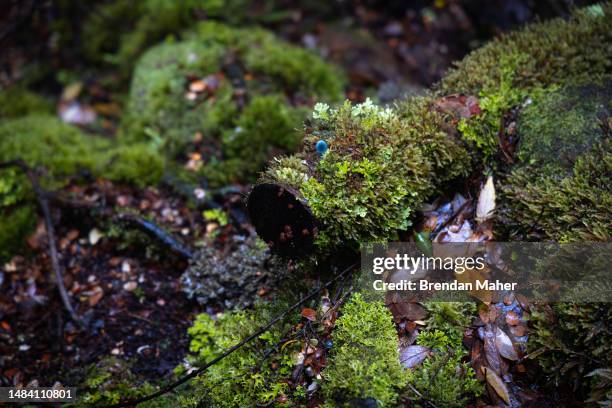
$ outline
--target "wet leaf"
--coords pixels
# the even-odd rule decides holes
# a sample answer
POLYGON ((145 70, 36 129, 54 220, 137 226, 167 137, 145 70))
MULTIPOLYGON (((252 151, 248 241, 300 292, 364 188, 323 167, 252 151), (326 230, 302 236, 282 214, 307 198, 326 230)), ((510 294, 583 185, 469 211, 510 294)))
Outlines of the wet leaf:
POLYGON ((310 308, 303 308, 301 312, 301 316, 305 318, 310 321, 316 321, 316 311, 310 308))
POLYGON ((505 358, 514 361, 520 359, 516 351, 510 338, 501 328, 497 327, 495 335, 495 344, 498 350, 500 355, 505 358))
POLYGON ((386 304, 393 316, 398 322, 403 319, 407 319, 413 321, 424 320, 427 316, 427 311, 423 306, 418 303, 412 302, 402 298, 400 294, 392 292, 387 292, 386 304))
POLYGON ((481 190, 480 193, 477 204, 476 213, 476 220, 480 223, 486 221, 492 217, 495 209, 495 202, 496 198, 495 189, 492 176, 489 176, 485 184, 481 190))
POLYGON ((496 393, 506 404, 510 404, 510 397, 508 389, 506 385, 500 377, 492 370, 490 368, 482 367, 487 382, 496 393))
POLYGON ((430 349, 426 347, 418 345, 412 345, 400 350, 400 362, 404 368, 413 368, 421 364, 427 357, 429 355, 430 349))
POLYGON ((500 355, 496 345, 495 338, 495 332, 492 325, 488 323, 484 331, 484 347, 486 360, 490 368, 497 373, 501 373, 501 366, 500 355))

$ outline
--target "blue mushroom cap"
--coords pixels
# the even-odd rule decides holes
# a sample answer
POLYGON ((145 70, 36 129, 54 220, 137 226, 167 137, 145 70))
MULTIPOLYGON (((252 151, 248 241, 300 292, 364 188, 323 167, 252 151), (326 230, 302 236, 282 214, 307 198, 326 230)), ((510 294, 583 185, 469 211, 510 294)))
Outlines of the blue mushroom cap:
POLYGON ((323 140, 319 140, 316 144, 316 151, 320 154, 322 155, 323 154, 328 150, 328 146, 326 142, 323 140))

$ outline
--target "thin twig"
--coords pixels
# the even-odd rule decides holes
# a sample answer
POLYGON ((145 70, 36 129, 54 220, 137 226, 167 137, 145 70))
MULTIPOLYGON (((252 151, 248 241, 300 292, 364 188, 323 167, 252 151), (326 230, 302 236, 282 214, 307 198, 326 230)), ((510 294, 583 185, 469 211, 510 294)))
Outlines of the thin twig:
POLYGON ((257 338, 261 335, 269 330, 273 326, 299 307, 304 303, 313 298, 323 290, 329 287, 342 278, 349 272, 353 270, 357 264, 353 264, 345 269, 332 279, 300 300, 280 314, 271 320, 265 325, 209 362, 200 368, 184 376, 158 391, 143 397, 129 400, 104 407, 107 408, 119 408, 131 406, 135 406, 141 403, 154 399, 163 395, 203 373, 209 368, 222 360, 251 341, 257 338))
POLYGON ((71 318, 80 328, 84 327, 83 322, 77 314, 72 306, 70 299, 64 284, 62 271, 58 256, 55 233, 48 201, 47 194, 41 187, 36 173, 22 160, 14 160, 0 164, 0 169, 4 168, 15 167, 23 171, 28 178, 33 188, 39 205, 43 213, 48 240, 48 245, 49 255, 51 259, 51 263, 55 276, 56 283, 63 303, 71 318))
POLYGON ((117 219, 123 221, 133 224, 148 234, 153 236, 164 244, 177 254, 188 260, 194 257, 193 253, 168 233, 152 222, 151 222, 133 214, 124 213, 116 216, 117 219))

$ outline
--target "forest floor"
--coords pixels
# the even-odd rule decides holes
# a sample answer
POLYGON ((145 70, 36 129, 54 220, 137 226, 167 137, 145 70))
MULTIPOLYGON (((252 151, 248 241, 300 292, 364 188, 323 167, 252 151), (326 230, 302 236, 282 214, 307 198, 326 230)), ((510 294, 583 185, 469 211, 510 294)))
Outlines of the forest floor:
MULTIPOLYGON (((188 264, 187 260, 143 226, 143 220, 159 226, 180 245, 193 251, 204 245, 215 245, 222 252, 231 250, 232 236, 254 234, 244 207, 244 198, 249 186, 236 186, 216 192, 201 192, 206 195, 199 207, 190 206, 170 185, 141 189, 100 180, 79 181, 53 193, 51 205, 64 281, 85 327, 81 329, 68 319, 52 278, 47 236, 41 216, 35 234, 28 238, 29 256, 14 256, 0 270, 0 386, 34 384, 51 387, 55 382, 72 384, 83 379, 86 366, 108 355, 130 361, 132 371, 144 380, 156 381, 168 376, 182 362, 189 347, 188 329, 197 313, 222 311, 217 305, 202 305, 186 296, 181 286, 181 276, 188 264), (202 208, 224 210, 229 216, 227 222, 204 219, 202 208), (133 215, 133 220, 117 220, 111 209, 117 207, 133 215), (115 234, 102 235, 100 225, 114 225, 115 234)), ((271 28, 285 38, 317 51, 348 70, 350 82, 346 97, 358 102, 374 91, 382 101, 390 101, 405 93, 419 93, 440 79, 450 64, 491 37, 535 19, 538 14, 545 19, 550 16, 532 8, 529 1, 494 1, 484 7, 462 6, 454 2, 420 2, 408 8, 394 5, 385 9, 360 5, 331 20, 321 21, 296 9, 291 18, 269 24, 271 28), (352 29, 365 33, 362 39, 346 28, 348 20, 352 29)), ((1 80, 6 86, 30 60, 49 57, 42 24, 33 37, 39 44, 12 44, 10 35, 1 40, 11 48, 10 64, 5 64, 1 80)), ((262 281, 258 296, 270 296, 270 288, 262 281)), ((46 89, 59 94, 58 84, 48 83, 46 89)), ((98 86, 94 78, 84 82, 91 89, 98 86)), ((511 299, 507 305, 523 310, 517 301, 511 299)), ((516 312, 500 304, 501 313, 516 312)), ((66 61, 76 64, 78 56, 71 55, 66 61)))

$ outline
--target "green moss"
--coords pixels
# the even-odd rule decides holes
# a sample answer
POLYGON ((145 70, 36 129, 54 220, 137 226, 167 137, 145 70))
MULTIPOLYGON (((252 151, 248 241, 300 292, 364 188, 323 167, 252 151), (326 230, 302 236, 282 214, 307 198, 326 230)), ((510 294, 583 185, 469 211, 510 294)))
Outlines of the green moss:
POLYGON ((612 203, 611 177, 612 171, 612 152, 609 141, 576 161, 572 175, 567 177, 556 175, 534 176, 539 170, 528 166, 514 171, 501 186, 506 204, 505 216, 508 226, 513 233, 533 238, 551 239, 563 242, 594 241, 610 241, 612 226, 610 211, 612 203))
POLYGON ((136 2, 125 0, 119 0, 97 6, 89 15, 83 26, 83 37, 88 39, 83 44, 85 54, 91 61, 103 61, 119 65, 126 72, 130 71, 134 62, 146 48, 165 38, 183 30, 197 22, 204 15, 208 18, 222 18, 229 21, 239 21, 246 18, 247 2, 243 0, 231 0, 227 1, 211 0, 188 0, 184 1, 162 0, 148 0, 136 2))
POLYGON ((558 18, 545 22, 533 24, 522 30, 504 35, 473 52, 446 75, 439 87, 440 92, 446 94, 460 92, 473 95, 494 93, 503 86, 504 79, 510 66, 513 72, 511 84, 511 88, 528 89, 546 87, 556 84, 567 84, 577 82, 591 81, 608 73, 612 67, 611 49, 601 45, 610 43, 612 34, 612 23, 609 16, 612 12, 612 3, 606 2, 601 5, 602 14, 590 12, 589 9, 576 10, 568 21, 558 18))
POLYGON ((504 115, 530 98, 534 99, 546 89, 553 89, 557 86, 578 83, 598 81, 609 72, 612 66, 612 56, 609 48, 599 46, 609 42, 612 29, 609 19, 604 17, 612 12, 612 3, 606 3, 600 7, 604 16, 584 10, 577 10, 569 20, 556 19, 546 22, 533 24, 522 30, 505 35, 480 48, 461 61, 444 78, 437 88, 438 94, 464 93, 479 96, 482 114, 460 121, 459 128, 465 139, 473 143, 488 161, 497 153, 500 142, 498 136, 503 124, 504 115))
POLYGON ((398 230, 406 229, 410 224, 416 208, 439 186, 460 175, 466 175, 471 165, 467 152, 454 135, 447 133, 447 118, 430 107, 431 100, 427 98, 414 98, 399 106, 397 110, 377 107, 369 102, 353 106, 348 102, 336 110, 321 104, 316 106, 312 122, 307 125, 303 152, 294 158, 274 161, 263 178, 292 186, 302 194, 321 226, 317 239, 319 248, 326 249, 340 244, 356 246, 363 242, 392 240, 398 230), (330 149, 321 157, 313 150, 318 140, 325 140, 330 149))
MULTIPOLYGON (((79 385, 78 400, 75 404, 70 404, 66 406, 85 407, 95 407, 115 404, 128 399, 141 397, 155 392, 159 389, 148 382, 142 380, 130 371, 131 363, 114 357, 106 357, 98 362, 87 367, 83 383, 79 385)), ((167 408, 176 406, 175 398, 167 395, 138 405, 147 408, 167 408)))
MULTIPOLYGON (((22 118, 7 120, 0 124, 0 162, 21 159, 32 167, 41 169, 41 183, 44 188, 53 189, 63 186, 71 176, 77 176, 83 170, 107 179, 129 182, 141 186, 157 182, 161 175, 163 163, 161 157, 147 146, 141 145, 133 145, 110 148, 109 140, 85 134, 77 128, 61 122, 56 118, 48 115, 31 115, 22 118)), ((8 256, 31 230, 35 222, 35 205, 29 181, 20 171, 13 169, 0 171, 0 222, 3 227, 0 232, 0 246, 3 258, 8 256)))
POLYGON ((51 113, 53 110, 53 104, 48 100, 28 90, 21 86, 12 86, 0 91, 0 118, 13 118, 36 113, 51 113))
MULTIPOLYGON (((281 324, 249 343, 218 363, 210 367, 205 374, 197 378, 195 387, 199 390, 203 405, 214 407, 242 407, 269 404, 274 404, 276 399, 281 396, 286 396, 291 399, 289 386, 286 380, 290 377, 294 362, 294 355, 298 350, 295 343, 285 343, 286 335, 291 329, 291 324, 281 324)), ((259 327, 266 323, 287 304, 280 298, 272 304, 259 303, 251 310, 220 314, 214 319, 206 314, 200 314, 188 332, 192 337, 190 351, 196 355, 196 365, 208 362, 249 335, 259 327)), ((299 316, 295 314, 287 318, 287 321, 297 320, 299 316)))
MULTIPOLYGON (((422 364, 409 371, 409 380, 412 386, 425 398, 440 407, 463 407, 470 400, 481 394, 484 389, 475 377, 474 371, 466 360, 468 353, 462 345, 464 329, 469 326, 476 310, 475 303, 459 302, 438 302, 432 301, 425 304, 431 316, 427 321, 426 330, 422 331, 417 338, 417 344, 427 347, 433 352, 422 364)), ((422 401, 419 395, 409 389, 407 397, 415 401, 422 401)))
POLYGON ((592 146, 604 137, 604 130, 602 126, 602 121, 609 117, 612 106, 611 100, 612 94, 612 80, 608 79, 602 84, 593 84, 565 87, 561 89, 531 97, 531 102, 521 110, 517 124, 517 132, 520 138, 518 157, 521 162, 540 168, 548 169, 546 173, 559 172, 572 168, 577 158, 590 150, 592 146))
POLYGON ((102 168, 98 167, 97 171, 102 177, 117 181, 128 182, 140 187, 156 184, 161 178, 163 174, 164 164, 164 159, 157 151, 146 144, 140 144, 136 144, 121 146, 111 149, 100 154, 103 165, 102 168))
POLYGON ((558 303, 548 306, 541 305, 532 312, 534 330, 530 336, 528 345, 530 352, 537 352, 537 361, 548 376, 547 383, 551 388, 570 387, 578 400, 592 402, 604 406, 610 403, 609 384, 605 386, 606 381, 601 381, 600 375, 606 375, 612 365, 612 357, 610 325, 612 321, 612 313, 608 304, 600 303, 581 304, 571 303, 558 303))
POLYGON ((184 159, 189 150, 201 150, 205 164, 200 173, 218 184, 252 178, 268 159, 279 153, 291 151, 297 146, 300 136, 296 129, 306 114, 300 103, 308 104, 313 99, 334 100, 341 96, 344 80, 337 70, 313 54, 278 40, 269 32, 258 29, 235 29, 212 22, 205 22, 183 35, 185 42, 161 44, 146 52, 136 66, 122 134, 122 140, 146 142, 169 152, 171 159, 184 159), (211 86, 194 100, 186 98, 190 78, 207 78, 211 86), (203 142, 192 143, 196 134, 203 135, 203 142))
POLYGON ((406 385, 407 376, 399 362, 397 334, 390 314, 383 302, 366 302, 360 294, 355 294, 343 308, 341 317, 337 321, 333 336, 335 346, 329 360, 329 365, 323 372, 322 392, 327 399, 327 406, 349 406, 351 400, 373 398, 380 406, 393 406, 398 397, 398 391, 406 385))

